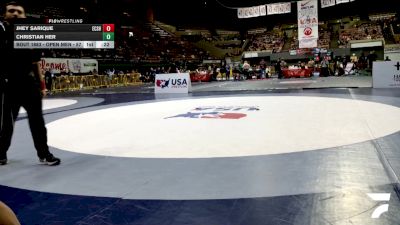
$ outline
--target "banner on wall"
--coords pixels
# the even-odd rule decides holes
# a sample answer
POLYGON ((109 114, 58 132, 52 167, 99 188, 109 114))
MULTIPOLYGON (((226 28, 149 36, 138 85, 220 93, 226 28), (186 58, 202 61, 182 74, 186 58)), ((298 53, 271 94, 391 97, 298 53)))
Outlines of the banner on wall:
POLYGON ((298 30, 299 48, 314 48, 318 46, 318 4, 317 0, 307 0, 303 1, 298 1, 298 30))
MULTIPOLYGON (((237 14, 238 18, 250 18, 262 16, 280 14, 291 13, 291 2, 286 2, 284 3, 276 3, 270 4, 251 7, 239 8, 237 10, 237 14)), ((356 0, 320 0, 321 4, 321 8, 324 8, 333 6, 337 4, 347 3, 355 1, 356 0)), ((305 2, 310 2, 308 1, 302 1, 305 2)), ((299 3, 298 1, 298 7, 299 5, 300 1, 299 3)))
POLYGON ((260 16, 266 16, 267 14, 267 12, 266 5, 261 5, 260 7, 259 5, 260 11, 260 16))
POLYGON ((282 3, 268 4, 267 7, 267 15, 281 14, 290 13, 291 11, 291 3, 289 2, 287 3, 282 3))
POLYGON ((238 18, 248 18, 259 17, 260 15, 260 6, 256 6, 254 7, 238 8, 237 14, 238 12, 238 18))
POLYGON ((328 7, 333 6, 337 3, 336 2, 335 0, 321 0, 321 8, 325 8, 328 7))
POLYGON ((95 70, 99 71, 98 70, 98 61, 94 59, 83 59, 63 58, 42 58, 40 64, 40 68, 44 71, 48 70, 53 72, 57 74, 63 72, 67 73, 71 72, 75 74, 86 73, 92 72, 95 70))
POLYGON ((238 18, 251 18, 256 17, 269 15, 278 14, 290 13, 291 11, 291 3, 275 3, 277 4, 272 4, 256 6, 252 7, 240 8, 237 9, 238 18))
POLYGON ((356 0, 336 0, 336 4, 347 3, 355 1, 356 0))

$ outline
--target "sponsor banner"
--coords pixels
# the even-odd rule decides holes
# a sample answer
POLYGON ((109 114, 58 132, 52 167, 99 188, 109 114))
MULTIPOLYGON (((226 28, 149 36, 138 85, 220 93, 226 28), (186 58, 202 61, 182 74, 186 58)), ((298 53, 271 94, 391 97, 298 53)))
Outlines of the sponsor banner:
POLYGON ((266 5, 261 5, 260 7, 259 5, 260 11, 260 16, 266 16, 267 14, 267 9, 266 5))
POLYGON ((221 60, 203 60, 203 64, 220 64, 221 62, 221 60))
POLYGON ((258 56, 258 52, 245 52, 244 54, 244 58, 257 58, 258 56))
POLYGON ((318 4, 317 0, 307 0, 303 1, 298 1, 298 30, 299 48, 313 48, 317 47, 318 43, 318 4))
POLYGON ((336 4, 347 3, 356 1, 354 0, 336 0, 336 4))
POLYGON ((288 3, 284 3, 268 4, 267 7, 267 15, 281 14, 290 13, 291 11, 291 4, 289 1, 288 3))
POLYGON ((355 48, 363 48, 376 47, 380 47, 384 45, 383 41, 364 41, 366 42, 362 41, 350 41, 350 45, 352 49, 355 48))
POLYGON ((237 15, 239 19, 245 18, 244 12, 244 8, 238 8, 237 11, 237 15))
POLYGON ((297 50, 297 55, 311 55, 309 56, 313 55, 313 49, 311 48, 305 48, 301 49, 297 49, 296 52, 297 50))
POLYGON ((320 48, 320 53, 324 54, 328 54, 328 50, 323 48, 321 50, 320 48))
POLYGON ((300 49, 307 48, 313 48, 317 46, 318 46, 318 39, 314 39, 316 38, 312 39, 305 39, 301 41, 299 41, 299 47, 300 49))
POLYGON ((256 7, 250 7, 250 11, 249 13, 250 17, 259 17, 260 15, 260 10, 259 6, 254 6, 256 7))
POLYGON ((81 59, 61 58, 42 58, 40 64, 40 68, 44 71, 49 70, 56 74, 63 72, 67 73, 71 72, 75 74, 93 72, 95 68, 98 72, 98 61, 94 59, 81 59))
POLYGON ((387 61, 383 62, 373 62, 373 73, 372 71, 373 79, 373 88, 400 88, 400 61, 387 61))
POLYGON ((156 75, 155 84, 155 93, 157 94, 170 93, 186 93, 191 92, 191 82, 190 78, 189 73, 175 73, 171 74, 158 74, 156 75))
POLYGON ((319 53, 323 54, 327 54, 328 52, 328 50, 324 48, 315 48, 313 49, 313 53, 314 53, 318 55, 319 53))
POLYGON ((321 0, 321 8, 323 8, 333 6, 337 3, 336 2, 335 0, 321 0))
POLYGON ((259 17, 260 15, 260 7, 258 6, 253 7, 239 8, 238 9, 238 18, 246 18, 259 17))

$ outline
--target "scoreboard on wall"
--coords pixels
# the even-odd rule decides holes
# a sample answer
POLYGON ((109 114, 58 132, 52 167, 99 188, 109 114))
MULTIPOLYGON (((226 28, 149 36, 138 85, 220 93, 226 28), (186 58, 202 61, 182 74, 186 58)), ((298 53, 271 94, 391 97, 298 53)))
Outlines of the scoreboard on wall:
POLYGON ((14 49, 47 49, 51 48, 56 49, 114 49, 114 24, 16 24, 14 27, 14 49))

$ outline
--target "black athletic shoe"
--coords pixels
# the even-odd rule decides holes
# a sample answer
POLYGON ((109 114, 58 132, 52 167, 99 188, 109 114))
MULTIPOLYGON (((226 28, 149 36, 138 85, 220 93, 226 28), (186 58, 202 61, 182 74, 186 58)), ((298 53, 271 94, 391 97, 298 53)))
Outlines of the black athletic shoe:
POLYGON ((6 165, 8 161, 7 158, 1 158, 0 161, 0 165, 6 165))
POLYGON ((51 154, 50 154, 45 158, 43 158, 39 159, 41 163, 46 165, 53 166, 59 165, 61 162, 61 160, 60 159, 55 157, 51 154))

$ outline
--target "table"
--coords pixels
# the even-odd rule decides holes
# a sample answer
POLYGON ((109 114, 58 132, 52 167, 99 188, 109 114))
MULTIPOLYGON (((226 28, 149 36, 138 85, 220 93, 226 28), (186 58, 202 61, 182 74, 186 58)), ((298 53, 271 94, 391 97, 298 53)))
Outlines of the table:
POLYGON ((297 77, 310 77, 312 74, 312 69, 282 69, 283 76, 286 78, 297 77))
POLYGON ((190 78, 192 82, 200 81, 205 82, 210 82, 212 78, 211 74, 207 73, 201 73, 193 72, 195 73, 190 73, 190 78))

